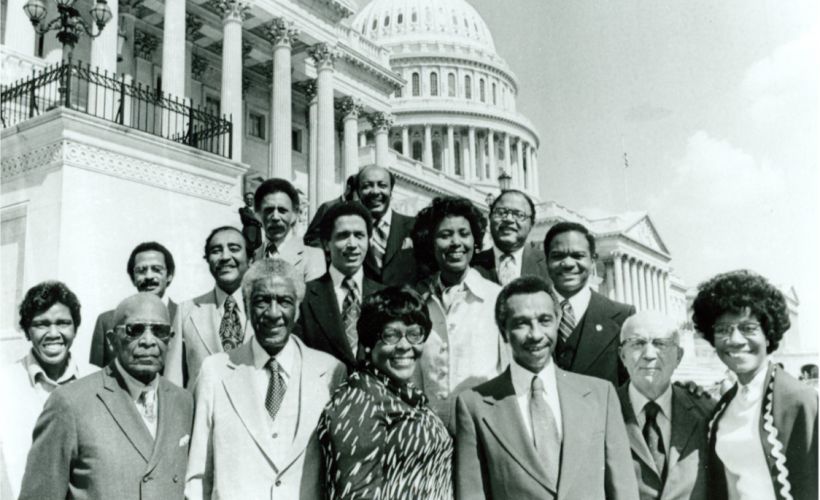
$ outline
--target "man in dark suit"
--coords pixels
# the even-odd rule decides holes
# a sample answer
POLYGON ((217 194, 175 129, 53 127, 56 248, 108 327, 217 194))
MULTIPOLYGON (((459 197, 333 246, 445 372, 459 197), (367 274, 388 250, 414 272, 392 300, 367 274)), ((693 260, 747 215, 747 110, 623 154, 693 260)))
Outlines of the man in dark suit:
POLYGON ((373 220, 373 232, 367 257, 364 264, 365 275, 386 286, 417 283, 417 266, 413 252, 413 245, 410 234, 416 218, 403 215, 393 211, 390 205, 395 179, 392 173, 383 167, 372 165, 360 170, 357 180, 358 198, 368 210, 373 220))
POLYGON ((372 232, 372 223, 369 213, 359 202, 348 201, 336 204, 329 209, 322 220, 320 235, 325 250, 330 256, 329 270, 321 277, 307 283, 305 297, 301 304, 297 331, 307 346, 327 353, 342 361, 351 369, 360 354, 356 326, 362 301, 369 295, 384 287, 364 275, 362 266, 367 253, 372 232))
POLYGON ((618 393, 632 452, 633 465, 638 482, 641 500, 706 500, 709 496, 707 465, 709 452, 708 435, 708 422, 715 405, 711 399, 695 397, 685 389, 671 384, 671 377, 683 356, 683 350, 679 345, 679 335, 676 323, 659 312, 643 311, 627 319, 622 326, 620 357, 630 376, 630 381, 619 388, 618 393))
POLYGON ((529 498, 571 500, 581 499, 634 500, 638 495, 637 484, 629 461, 629 445, 615 390, 612 385, 594 378, 566 372, 556 367, 551 358, 561 313, 552 297, 549 285, 539 277, 525 276, 514 280, 501 290, 495 306, 496 322, 512 353, 511 365, 500 375, 458 396, 456 402, 456 496, 457 500, 529 498))
MULTIPOLYGON (((172 320, 177 312, 177 304, 165 295, 166 290, 173 280, 175 271, 175 265, 173 257, 170 251, 159 243, 151 241, 138 244, 132 251, 127 262, 127 273, 134 287, 140 292, 150 292, 161 298, 165 304, 172 320)), ((114 309, 101 313, 96 320, 91 342, 90 363, 102 367, 107 366, 115 357, 112 348, 106 342, 106 333, 114 327, 114 309)))
POLYGON ((550 279, 560 302, 562 314, 555 354, 556 363, 563 369, 608 380, 618 387, 627 380, 628 375, 620 360, 618 350, 620 329, 625 319, 635 313, 635 307, 613 301, 588 288, 588 281, 596 259, 595 240, 585 226, 571 222, 560 222, 549 229, 544 240, 544 250, 550 279))
POLYGON ((105 369, 57 389, 49 397, 35 427, 32 446, 29 453, 20 498, 30 500, 77 498, 102 499, 167 500, 182 499, 193 412, 193 401, 190 394, 161 377, 167 342, 173 334, 167 309, 156 294, 140 293, 124 300, 115 310, 115 327, 107 333, 117 356, 105 369))
POLYGON ((320 235, 320 228, 322 219, 331 206, 347 201, 353 201, 357 199, 356 184, 357 174, 353 174, 347 178, 343 194, 339 197, 321 203, 317 209, 303 237, 304 245, 319 248, 323 247, 322 241, 320 235))
POLYGON ((491 203, 489 218, 493 247, 475 254, 472 264, 485 278, 503 286, 521 275, 534 275, 549 280, 544 252, 539 248, 534 248, 526 242, 535 221, 535 207, 529 196, 518 190, 510 189, 504 191, 491 203))

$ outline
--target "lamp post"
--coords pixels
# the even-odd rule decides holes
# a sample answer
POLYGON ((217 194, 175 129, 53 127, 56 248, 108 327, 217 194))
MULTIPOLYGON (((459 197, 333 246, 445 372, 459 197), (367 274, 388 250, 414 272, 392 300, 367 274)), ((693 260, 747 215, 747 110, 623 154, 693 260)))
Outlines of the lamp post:
POLYGON ((511 185, 511 179, 512 179, 511 175, 504 170, 498 178, 499 186, 502 192, 510 189, 511 185))
POLYGON ((81 34, 85 33, 89 37, 95 38, 100 35, 104 27, 113 16, 106 0, 98 0, 90 12, 91 20, 97 27, 97 34, 92 33, 91 25, 82 18, 79 12, 74 6, 75 0, 55 0, 59 16, 46 23, 42 24, 48 13, 45 0, 28 0, 22 8, 30 20, 37 34, 44 34, 50 31, 57 31, 57 38, 63 46, 63 59, 70 59, 74 48, 81 34))

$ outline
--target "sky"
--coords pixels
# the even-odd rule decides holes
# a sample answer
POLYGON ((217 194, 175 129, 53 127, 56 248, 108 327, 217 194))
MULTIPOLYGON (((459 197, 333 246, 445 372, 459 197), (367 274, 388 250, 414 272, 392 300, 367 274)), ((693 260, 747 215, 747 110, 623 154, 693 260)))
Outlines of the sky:
POLYGON ((742 268, 755 270, 781 286, 794 287, 800 302, 800 330, 819 331, 820 247, 818 243, 818 170, 819 2, 798 0, 668 0, 651 2, 632 0, 469 0, 489 25, 497 50, 519 79, 518 110, 524 110, 542 136, 538 157, 542 197, 592 215, 646 210, 672 255, 674 272, 691 287, 719 272, 742 268))

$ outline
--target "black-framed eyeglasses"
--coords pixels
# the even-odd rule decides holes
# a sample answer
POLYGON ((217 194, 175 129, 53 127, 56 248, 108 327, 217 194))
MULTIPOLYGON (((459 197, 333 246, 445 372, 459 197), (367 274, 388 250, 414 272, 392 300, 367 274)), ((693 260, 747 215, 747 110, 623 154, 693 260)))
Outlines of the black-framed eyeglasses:
POLYGON ((491 218, 498 220, 504 220, 507 216, 511 216, 515 220, 519 222, 524 222, 531 219, 531 215, 516 209, 512 209, 503 207, 496 207, 491 214, 491 218))
POLYGON ((166 342, 172 338, 174 334, 171 328, 171 325, 158 323, 142 322, 136 322, 123 325, 117 325, 116 328, 124 331, 127 337, 128 337, 132 340, 140 339, 147 331, 151 331, 152 335, 161 341, 166 342))
POLYGON ((412 325, 403 330, 392 328, 387 328, 383 329, 380 335, 380 339, 387 345, 395 345, 399 343, 402 337, 406 338, 411 345, 417 345, 422 344, 425 340, 425 334, 421 326, 416 325, 412 325))
POLYGON ((675 341, 670 339, 652 338, 654 339, 649 340, 645 338, 635 337, 626 339, 621 342, 621 347, 625 347, 637 351, 643 351, 650 343, 656 350, 665 352, 677 345, 675 341))
POLYGON ((760 332, 762 328, 760 324, 756 322, 742 322, 744 323, 715 325, 713 329, 715 336, 725 337, 729 337, 736 328, 744 337, 750 337, 760 332))

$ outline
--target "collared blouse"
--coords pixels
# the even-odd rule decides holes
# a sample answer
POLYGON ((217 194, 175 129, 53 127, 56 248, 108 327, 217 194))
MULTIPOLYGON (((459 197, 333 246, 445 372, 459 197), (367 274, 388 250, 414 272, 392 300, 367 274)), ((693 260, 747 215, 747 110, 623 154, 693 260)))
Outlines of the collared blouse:
POLYGON ((327 491, 329 500, 377 499, 402 500, 449 500, 453 498, 452 477, 452 440, 441 420, 432 412, 423 393, 411 384, 401 386, 381 372, 369 362, 350 376, 346 383, 339 388, 326 407, 319 421, 318 434, 327 476, 327 491))

